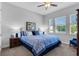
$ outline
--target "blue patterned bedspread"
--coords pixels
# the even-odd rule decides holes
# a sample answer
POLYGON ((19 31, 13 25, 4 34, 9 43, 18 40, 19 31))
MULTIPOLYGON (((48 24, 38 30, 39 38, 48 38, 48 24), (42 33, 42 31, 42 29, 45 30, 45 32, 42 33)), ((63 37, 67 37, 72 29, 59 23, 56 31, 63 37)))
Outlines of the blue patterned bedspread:
POLYGON ((32 51, 33 51, 35 55, 39 55, 40 54, 44 51, 45 51, 46 47, 48 47, 52 45, 54 45, 58 43, 60 41, 58 36, 52 35, 37 35, 35 36, 23 36, 21 37, 21 41, 23 41, 23 42, 31 47, 32 47, 32 51))

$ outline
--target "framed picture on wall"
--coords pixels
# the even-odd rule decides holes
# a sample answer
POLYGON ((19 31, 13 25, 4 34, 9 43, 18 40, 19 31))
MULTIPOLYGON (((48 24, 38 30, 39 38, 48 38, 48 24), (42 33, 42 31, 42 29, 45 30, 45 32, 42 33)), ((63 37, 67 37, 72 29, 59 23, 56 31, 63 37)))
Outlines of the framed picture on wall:
POLYGON ((36 30, 36 23, 32 22, 26 22, 26 29, 27 31, 31 31, 36 30))

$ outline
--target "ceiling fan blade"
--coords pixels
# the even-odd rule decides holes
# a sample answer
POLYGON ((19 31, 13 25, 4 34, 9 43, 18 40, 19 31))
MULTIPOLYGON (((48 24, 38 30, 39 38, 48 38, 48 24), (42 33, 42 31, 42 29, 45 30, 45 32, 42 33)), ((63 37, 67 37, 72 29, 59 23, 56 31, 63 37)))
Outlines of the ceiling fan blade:
POLYGON ((37 7, 45 6, 44 5, 43 3, 42 5, 38 5, 37 7))
POLYGON ((55 4, 49 4, 52 6, 57 7, 57 5, 55 4))

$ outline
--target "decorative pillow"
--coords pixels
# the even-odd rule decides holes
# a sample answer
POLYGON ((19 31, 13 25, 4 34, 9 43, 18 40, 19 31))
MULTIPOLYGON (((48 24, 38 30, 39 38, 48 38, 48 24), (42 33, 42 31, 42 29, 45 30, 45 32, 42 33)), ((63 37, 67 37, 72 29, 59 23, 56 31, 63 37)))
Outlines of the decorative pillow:
POLYGON ((27 33, 25 31, 21 31, 20 35, 21 33, 21 36, 27 36, 27 33))
POLYGON ((32 31, 32 34, 35 35, 40 35, 39 31, 32 31))
POLYGON ((27 34, 28 36, 33 34, 32 33, 31 31, 27 31, 27 34))
POLYGON ((24 36, 27 36, 27 32, 25 30, 24 32, 24 36))
POLYGON ((23 31, 22 32, 21 30, 20 35, 23 36, 23 31))
POLYGON ((43 32, 40 31, 39 34, 42 35, 43 35, 43 32))

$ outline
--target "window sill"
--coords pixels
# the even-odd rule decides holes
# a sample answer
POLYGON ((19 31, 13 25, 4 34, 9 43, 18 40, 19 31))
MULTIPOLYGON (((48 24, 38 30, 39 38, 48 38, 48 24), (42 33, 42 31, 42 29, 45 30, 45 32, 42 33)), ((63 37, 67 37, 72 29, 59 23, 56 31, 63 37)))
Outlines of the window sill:
POLYGON ((76 33, 74 34, 69 34, 74 36, 78 34, 76 33))
POLYGON ((66 34, 66 32, 56 32, 54 33, 59 33, 64 34, 62 33, 66 34))

